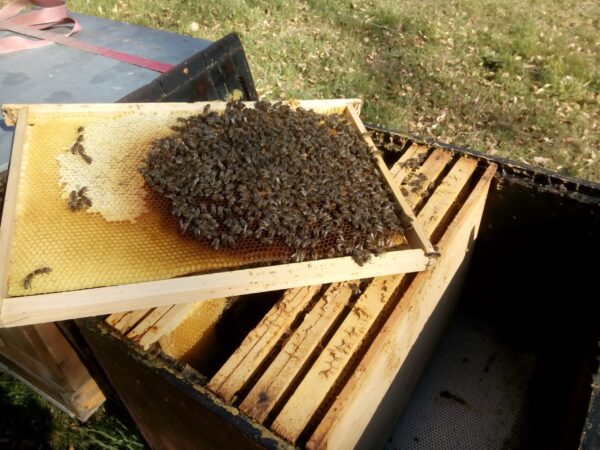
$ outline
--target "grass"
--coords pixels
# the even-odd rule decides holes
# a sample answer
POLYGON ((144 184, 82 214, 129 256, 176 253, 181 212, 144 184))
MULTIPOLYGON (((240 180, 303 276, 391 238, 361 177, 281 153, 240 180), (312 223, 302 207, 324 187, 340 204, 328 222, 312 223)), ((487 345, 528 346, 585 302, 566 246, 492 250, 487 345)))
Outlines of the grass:
POLYGON ((441 3, 433 0, 329 1, 315 0, 301 2, 232 0, 195 2, 168 0, 157 5, 150 1, 73 0, 69 5, 76 11, 214 40, 233 30, 241 35, 259 93, 266 99, 345 97, 361 97, 365 100, 364 116, 367 121, 499 155, 600 182, 600 68, 600 4, 595 0, 539 0, 528 2, 490 0, 457 0, 441 3))
POLYGON ((82 424, 63 413, 27 387, 9 375, 0 371, 0 408, 2 419, 0 423, 0 448, 23 449, 131 450, 143 450, 147 448, 128 417, 123 412, 109 403, 101 408, 86 424, 82 424))
MULTIPOLYGON (((240 33, 260 96, 267 99, 348 97, 362 97, 365 103, 363 115, 367 121, 526 162, 600 182, 600 11, 598 0, 534 0, 530 2, 490 0, 352 1, 329 2, 322 0, 265 2, 234 0, 189 2, 182 0, 149 1, 75 0, 68 2, 73 11, 214 40, 230 32, 240 33)), ((72 421, 17 382, 4 376, 0 377, 0 407, 3 419, 0 440, 20 432, 28 439, 37 436, 35 448, 143 448, 139 436, 113 414, 102 410, 85 426, 72 421)))

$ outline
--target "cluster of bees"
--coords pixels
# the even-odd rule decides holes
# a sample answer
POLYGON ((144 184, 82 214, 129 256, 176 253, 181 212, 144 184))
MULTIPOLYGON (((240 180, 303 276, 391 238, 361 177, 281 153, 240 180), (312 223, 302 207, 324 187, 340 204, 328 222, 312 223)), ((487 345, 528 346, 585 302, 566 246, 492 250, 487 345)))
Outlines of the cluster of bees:
POLYGON ((75 143, 71 147, 71 153, 75 155, 79 155, 87 164, 92 164, 92 158, 86 154, 85 149, 82 143, 84 140, 84 128, 80 126, 77 131, 78 135, 75 143))
POLYGON ((390 152, 395 152, 402 153, 406 149, 409 144, 407 139, 401 136, 392 134, 385 133, 381 131, 376 130, 372 130, 369 134, 373 141, 376 146, 381 149, 390 152))
POLYGON ((181 230, 209 243, 215 250, 221 247, 242 248, 252 241, 268 245, 284 243, 290 248, 289 259, 295 262, 326 257, 351 256, 361 265, 373 254, 379 254, 391 246, 392 236, 402 232, 402 213, 393 201, 370 149, 354 126, 340 115, 321 115, 301 108, 293 109, 286 105, 257 102, 254 109, 245 107, 241 102, 228 103, 224 114, 207 111, 200 115, 179 119, 173 134, 154 142, 140 170, 149 186, 170 200, 172 214, 178 219, 181 230))
POLYGON ((23 283, 23 287, 26 289, 30 289, 34 278, 39 275, 44 274, 50 274, 53 270, 49 267, 44 267, 37 269, 30 273, 24 278, 23 283))
POLYGON ((90 198, 86 196, 87 187, 83 187, 78 190, 71 190, 68 203, 68 208, 73 212, 88 208, 92 206, 92 202, 90 198))
MULTIPOLYGON (((83 187, 80 189, 71 191, 69 197, 68 203, 67 203, 69 210, 73 212, 88 208, 92 206, 92 200, 86 195, 87 187, 83 187)), ((77 130, 77 138, 74 144, 71 146, 70 150, 73 155, 78 155, 88 164, 92 164, 92 158, 87 154, 83 145, 84 137, 84 127, 80 126, 77 130)))
MULTIPOLYGON (((403 167, 409 170, 408 175, 402 183, 401 192, 405 197, 412 193, 422 190, 422 187, 430 184, 425 174, 417 171, 423 164, 428 155, 427 153, 423 153, 418 156, 410 158, 404 162, 403 167)), ((409 140, 401 136, 382 132, 377 130, 372 130, 370 135, 377 147, 385 151, 401 153, 405 151, 412 144, 409 140)))
POLYGON ((428 184, 428 179, 425 174, 421 172, 417 173, 410 171, 408 175, 402 184, 401 191, 404 196, 408 196, 409 191, 413 193, 420 191, 428 184))

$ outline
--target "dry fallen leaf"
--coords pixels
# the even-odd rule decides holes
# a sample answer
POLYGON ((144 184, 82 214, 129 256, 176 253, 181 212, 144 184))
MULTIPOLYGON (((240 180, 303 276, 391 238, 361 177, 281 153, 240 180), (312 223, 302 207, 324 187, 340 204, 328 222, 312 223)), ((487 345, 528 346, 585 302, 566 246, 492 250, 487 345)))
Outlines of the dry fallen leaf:
POLYGON ((534 157, 533 158, 534 163, 542 165, 546 165, 552 162, 552 159, 544 157, 538 156, 534 157))

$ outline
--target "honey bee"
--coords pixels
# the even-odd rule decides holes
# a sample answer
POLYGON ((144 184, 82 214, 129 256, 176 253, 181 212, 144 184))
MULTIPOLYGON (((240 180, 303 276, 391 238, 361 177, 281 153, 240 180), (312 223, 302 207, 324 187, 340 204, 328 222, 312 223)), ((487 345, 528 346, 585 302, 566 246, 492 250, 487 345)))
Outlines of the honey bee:
POLYGON ((90 207, 92 207, 92 201, 89 197, 85 196, 81 196, 80 199, 82 205, 89 208, 90 207))
POLYGON ((35 274, 31 273, 24 278, 23 283, 23 287, 26 289, 30 289, 31 287, 31 285, 34 275, 35 274))
POLYGON ((320 371, 319 370, 319 374, 325 376, 323 377, 328 378, 333 368, 331 367, 329 367, 327 368, 320 371))
POLYGON ((352 311, 359 319, 366 318, 370 317, 370 315, 361 307, 355 305, 352 310, 352 311))
POLYGON ((78 152, 81 157, 87 164, 91 164, 93 160, 92 159, 90 156, 85 153, 85 147, 84 149, 83 145, 79 144, 78 152))
POLYGON ((88 189, 87 187, 83 187, 78 190, 72 190, 69 195, 68 208, 73 212, 83 209, 84 207, 88 207, 88 208, 92 206, 92 200, 85 195, 88 189))
POLYGON ((351 327, 350 329, 344 329, 344 332, 349 338, 354 336, 357 335, 357 332, 355 327, 351 327))
POLYGON ((71 147, 71 153, 75 155, 81 153, 81 149, 84 147, 79 142, 75 142, 71 147))
POLYGON ((52 269, 49 267, 43 267, 35 270, 30 273, 25 277, 23 281, 23 285, 24 289, 30 289, 34 278, 38 275, 44 274, 48 274, 52 272, 52 269))
POLYGON ((71 211, 76 211, 78 208, 78 198, 77 191, 73 190, 70 194, 69 196, 68 207, 71 211))
POLYGON ((343 359, 339 356, 338 355, 337 350, 337 346, 336 348, 330 348, 329 347, 328 352, 331 357, 330 362, 331 360, 331 364, 332 364, 341 359, 343 359))

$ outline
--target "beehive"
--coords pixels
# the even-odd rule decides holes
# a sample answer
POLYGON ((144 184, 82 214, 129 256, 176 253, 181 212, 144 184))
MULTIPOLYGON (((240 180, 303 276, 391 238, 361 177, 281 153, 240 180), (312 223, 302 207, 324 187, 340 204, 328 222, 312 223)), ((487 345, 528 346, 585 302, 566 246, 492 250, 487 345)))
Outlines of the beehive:
MULTIPOLYGON (((3 220, 2 253, 10 262, 2 272, 3 324, 17 325, 189 301, 192 293, 208 298, 289 287, 310 281, 321 282, 425 269, 428 258, 425 253, 433 250, 416 223, 403 244, 361 268, 347 257, 293 264, 263 266, 273 262, 273 254, 281 251, 275 246, 251 246, 242 251, 238 249, 213 249, 179 233, 163 202, 147 190, 138 169, 151 141, 167 133, 178 117, 201 112, 206 104, 183 104, 75 105, 40 105, 20 109, 8 191, 9 206, 3 220), (84 187, 93 204, 88 210, 71 212, 68 207, 70 193, 84 187), (80 134, 84 135, 83 146, 92 163, 70 150, 80 134), (33 277, 29 286, 23 283, 30 273, 46 268, 52 271, 33 277), (174 280, 190 274, 204 274, 174 280), (249 266, 257 269, 241 269, 249 266)), ((298 102, 294 104, 323 113, 346 113, 362 134, 364 128, 356 115, 356 100, 298 102)), ((414 217, 396 189, 394 193, 409 222, 414 217)), ((6 122, 10 124, 19 108, 8 106, 6 122)), ((211 103, 211 111, 223 111, 225 103, 211 103)), ((379 158, 382 175, 389 177, 383 161, 379 158)))
MULTIPOLYGON (((428 270, 417 274, 402 274, 320 285, 309 285, 285 291, 225 359, 206 373, 203 368, 206 364, 195 366, 209 379, 204 387, 241 414, 262 425, 296 447, 342 449, 355 447, 401 368, 406 367, 409 353, 465 260, 477 234, 490 183, 496 170, 496 165, 485 165, 466 157, 458 157, 443 149, 412 144, 391 168, 396 186, 406 191, 407 199, 431 240, 438 245, 441 255, 428 270)), ((162 343, 180 339, 189 345, 190 333, 183 320, 181 331, 176 320, 140 320, 141 314, 148 319, 155 309, 130 316, 142 337, 125 332, 126 338, 134 338, 146 348, 156 342, 166 354, 183 359, 162 343)), ((213 343, 214 336, 197 334, 197 349, 205 349, 213 343)), ((119 317, 111 316, 106 320, 109 324, 119 317)), ((192 307, 199 313, 204 305, 192 307)), ((213 316, 218 324, 221 316, 213 316)))

